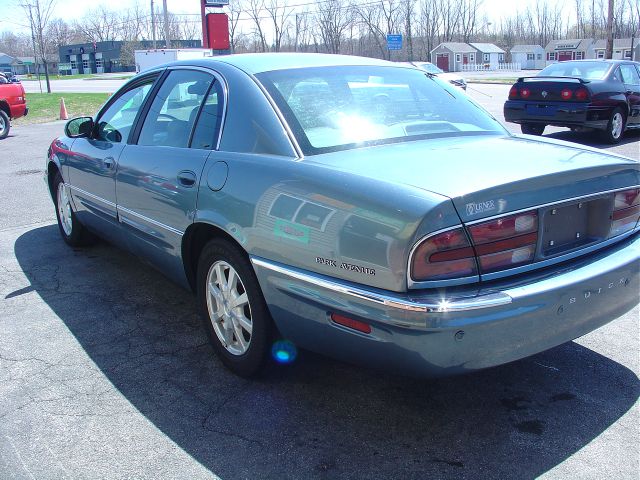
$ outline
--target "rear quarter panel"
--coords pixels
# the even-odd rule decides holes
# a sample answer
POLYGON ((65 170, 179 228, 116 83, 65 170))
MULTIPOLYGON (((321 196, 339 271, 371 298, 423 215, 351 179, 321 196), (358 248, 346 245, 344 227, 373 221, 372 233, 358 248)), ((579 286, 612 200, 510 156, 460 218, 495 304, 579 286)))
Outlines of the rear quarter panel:
POLYGON ((9 84, 0 84, 0 104, 3 104, 7 106, 10 112, 10 118, 18 118, 24 115, 26 107, 25 93, 22 84, 7 83, 9 84))
POLYGON ((218 226, 236 239, 249 254, 295 267, 362 284, 395 291, 406 290, 406 271, 408 254, 416 238, 424 234, 458 224, 460 220, 451 202, 448 198, 414 187, 404 186, 335 170, 326 166, 307 164, 284 157, 218 152, 214 152, 207 163, 200 186, 196 220, 218 226), (214 191, 205 182, 216 161, 228 164, 228 177, 222 190, 214 191))

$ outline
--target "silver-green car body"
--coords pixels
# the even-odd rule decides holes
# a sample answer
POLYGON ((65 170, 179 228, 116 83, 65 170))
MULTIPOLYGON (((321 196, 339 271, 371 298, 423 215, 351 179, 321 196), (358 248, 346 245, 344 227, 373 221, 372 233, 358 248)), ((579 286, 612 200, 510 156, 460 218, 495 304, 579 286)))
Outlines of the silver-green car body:
POLYGON ((439 375, 465 372, 513 361, 577 338, 624 314, 638 303, 640 245, 637 201, 630 197, 640 186, 640 165, 631 159, 556 140, 511 134, 464 93, 417 70, 371 59, 313 54, 265 54, 228 56, 179 62, 139 74, 112 97, 94 119, 98 126, 105 110, 145 77, 150 88, 127 135, 105 139, 62 136, 54 141, 47 157, 47 182, 61 174, 75 216, 90 230, 150 262, 183 287, 195 288, 197 259, 208 238, 223 237, 247 254, 279 334, 299 346, 348 361, 411 375, 439 375), (197 124, 165 118, 170 126, 144 144, 145 119, 167 78, 178 73, 209 78, 210 95, 215 84, 217 112, 210 124, 213 141, 194 148, 197 124), (362 97, 381 120, 383 135, 346 106, 362 97), (157 145, 187 124, 191 146, 157 145), (453 232, 461 243, 434 253, 424 245, 436 237, 432 249, 452 240, 453 232), (494 232, 513 222, 521 243, 494 232), (418 110, 431 101, 444 102, 442 110, 428 115, 418 110), (409 91, 417 111, 396 113, 409 91), (318 114, 315 103, 332 96, 331 107, 318 114), (475 119, 447 121, 446 111, 475 119), (432 276, 429 269, 438 262, 441 274, 432 276), (337 99, 349 85, 348 100, 337 99), (476 243, 474 235, 492 240, 476 243))

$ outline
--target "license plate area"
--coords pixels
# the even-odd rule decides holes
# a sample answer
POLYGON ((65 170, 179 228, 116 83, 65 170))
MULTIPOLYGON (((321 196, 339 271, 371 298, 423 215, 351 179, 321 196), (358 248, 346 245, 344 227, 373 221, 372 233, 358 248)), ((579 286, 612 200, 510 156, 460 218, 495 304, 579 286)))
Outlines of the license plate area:
POLYGON ((551 116, 555 115, 557 110, 556 106, 552 105, 536 104, 526 104, 526 110, 527 114, 533 115, 544 116, 551 116))
POLYGON ((606 197, 597 199, 547 208, 541 212, 542 220, 542 227, 541 258, 547 258, 566 253, 605 240, 610 230, 610 218, 612 206, 612 198, 606 197))

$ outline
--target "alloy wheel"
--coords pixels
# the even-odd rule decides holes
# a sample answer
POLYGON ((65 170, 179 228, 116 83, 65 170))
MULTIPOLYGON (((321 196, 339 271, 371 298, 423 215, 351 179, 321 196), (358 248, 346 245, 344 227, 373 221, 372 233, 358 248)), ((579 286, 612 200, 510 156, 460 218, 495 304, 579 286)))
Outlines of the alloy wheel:
POLYGON ((250 344, 253 326, 251 308, 244 284, 237 272, 229 263, 219 260, 212 264, 207 274, 206 295, 208 313, 214 332, 226 350, 233 355, 239 356, 247 352, 250 344))
POLYGON ((67 236, 71 236, 73 224, 72 221, 72 212, 69 198, 67 188, 64 183, 60 182, 57 191, 57 207, 61 226, 64 232, 67 236))
POLYGON ((621 135, 623 126, 623 117, 620 112, 616 112, 612 118, 611 127, 611 134, 614 139, 618 139, 621 135))

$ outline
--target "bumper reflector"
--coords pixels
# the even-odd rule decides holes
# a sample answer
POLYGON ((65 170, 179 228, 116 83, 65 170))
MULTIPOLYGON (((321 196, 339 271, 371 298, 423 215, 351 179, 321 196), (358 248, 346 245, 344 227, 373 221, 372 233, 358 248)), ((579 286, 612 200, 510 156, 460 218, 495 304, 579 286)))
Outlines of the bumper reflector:
POLYGON ((334 313, 331 313, 330 317, 333 322, 337 324, 360 332, 368 334, 372 331, 371 327, 369 324, 334 313))

